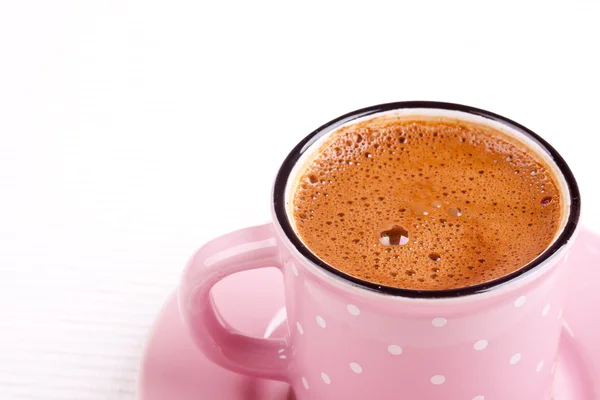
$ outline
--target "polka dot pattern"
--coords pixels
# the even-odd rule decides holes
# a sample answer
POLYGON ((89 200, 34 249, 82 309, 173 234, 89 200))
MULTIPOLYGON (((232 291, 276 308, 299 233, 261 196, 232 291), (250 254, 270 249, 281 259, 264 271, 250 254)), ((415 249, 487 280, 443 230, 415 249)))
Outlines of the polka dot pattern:
POLYGON ((544 366, 544 362, 543 360, 541 361, 537 364, 536 371, 537 372, 539 373, 543 368, 544 366))
POLYGON ((439 318, 434 318, 432 321, 432 325, 437 328, 439 328, 443 327, 447 325, 447 321, 445 318, 437 317, 439 318))
POLYGON ((322 316, 317 316, 316 319, 318 325, 322 328, 326 328, 326 323, 322 316))
POLYGON ((357 363, 355 362, 351 362, 350 365, 351 370, 356 373, 359 374, 363 372, 363 370, 361 366, 357 363))
POLYGON ((302 377, 301 380, 304 387, 304 388, 308 390, 309 389, 309 385, 307 379, 304 377, 302 377))
POLYGON ((347 310, 350 314, 354 316, 358 316, 360 315, 360 311, 358 307, 352 304, 348 304, 347 306, 347 310))
MULTIPOLYGON (((364 373, 362 362, 369 362, 358 358, 356 361, 347 360, 348 372, 360 375, 364 373)), ((351 317, 346 314, 345 320, 348 321, 353 317, 357 317, 361 315, 361 310, 354 304, 345 304, 346 310, 351 317)), ((490 344, 487 339, 479 339, 471 343, 474 351, 479 352, 486 350, 490 344)), ((429 320, 433 328, 443 328, 448 325, 449 321, 443 317, 437 317, 429 320)), ((387 346, 388 353, 392 356, 398 356, 403 354, 404 350, 399 344, 391 344, 387 346)), ((503 357, 510 356, 509 360, 509 364, 514 366, 522 361, 523 355, 519 352, 515 353, 511 355, 503 352, 503 357)), ((431 384, 437 386, 444 385, 447 379, 445 375, 429 375, 431 384)), ((512 300, 512 305, 517 309, 523 307, 527 302, 526 296, 521 296, 512 300)), ((546 303, 538 312, 543 317, 547 317, 553 308, 552 303, 546 303)), ((531 374, 541 373, 546 366, 544 360, 540 360, 535 366, 535 373, 531 369, 531 374)), ((328 326, 325 320, 321 315, 316 315, 315 319, 318 326, 324 329, 328 326)), ((320 375, 324 384, 331 386, 332 382, 330 377, 326 372, 321 372, 320 375)), ((496 342, 495 350, 490 353, 495 357, 495 353, 502 348, 504 344, 500 337, 496 342)), ((297 330, 300 335, 304 335, 305 331, 300 321, 296 321, 296 326, 297 330)), ((305 376, 301 377, 302 386, 308 391, 310 386, 305 376)), ((473 397, 466 396, 472 400, 485 400, 484 396, 480 394, 473 397)), ((451 331, 442 330, 438 333, 443 337, 454 333, 451 331)), ((454 328, 460 328, 462 320, 457 320, 455 324, 454 328)), ((531 365, 527 361, 527 365, 523 364, 524 367, 533 369, 531 365)), ((562 310, 560 307, 553 315, 560 314, 562 310)), ((554 374, 556 367, 556 362, 552 369, 552 374, 554 374)), ((523 314, 518 313, 513 315, 517 315, 521 319, 523 314)), ((330 329, 338 328, 335 323, 330 329)), ((340 380, 345 379, 352 379, 350 378, 340 377, 340 380)), ((486 329, 479 332, 486 334, 486 329)), ((526 369, 522 369, 523 373, 526 374, 526 369)), ((309 335, 313 332, 309 330, 307 334, 309 335)), ((511 305, 510 299, 507 306, 511 305)), ((463 357, 468 357, 467 352, 463 357)), ((359 319, 355 321, 363 321, 365 320, 359 319)), ((342 308, 340 312, 345 313, 342 308)), ((516 312, 513 308, 512 314, 516 312)), ((410 341, 409 343, 404 345, 410 346, 410 341)), ((517 370, 521 371, 521 367, 517 370)), ((525 355, 527 358, 527 351, 525 355)))
POLYGON ((396 345, 389 345, 388 348, 388 352, 393 355, 398 355, 402 354, 403 350, 400 346, 396 345))
POLYGON ((548 304, 543 308, 542 312, 542 316, 547 316, 551 308, 551 306, 552 305, 548 304))
POLYGON ((517 353, 513 355, 510 360, 510 364, 513 365, 517 364, 521 359, 521 354, 519 353, 517 353))
POLYGON ((474 344, 474 348, 476 351, 480 351, 486 349, 488 345, 488 341, 486 340, 479 340, 474 344))
POLYGON ((526 296, 521 296, 515 300, 514 305, 517 308, 521 308, 526 302, 526 296))

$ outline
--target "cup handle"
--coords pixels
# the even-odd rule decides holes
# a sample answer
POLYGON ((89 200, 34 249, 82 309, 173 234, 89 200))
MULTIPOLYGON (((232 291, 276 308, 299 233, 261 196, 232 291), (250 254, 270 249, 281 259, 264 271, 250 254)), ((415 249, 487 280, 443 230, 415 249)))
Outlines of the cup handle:
POLYGON ((180 313, 195 343, 208 359, 225 368, 239 373, 258 377, 286 381, 289 364, 289 339, 259 338, 249 337, 234 329, 223 319, 215 305, 210 293, 213 286, 222 279, 232 274, 247 270, 269 267, 283 268, 273 225, 267 224, 235 231, 213 240, 202 247, 193 255, 183 274, 178 291, 180 313))

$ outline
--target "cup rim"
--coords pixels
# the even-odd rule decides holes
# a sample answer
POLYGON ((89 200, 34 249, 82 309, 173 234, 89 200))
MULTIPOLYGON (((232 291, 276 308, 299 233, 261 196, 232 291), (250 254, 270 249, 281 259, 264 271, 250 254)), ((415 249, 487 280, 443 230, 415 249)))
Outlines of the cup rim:
POLYGON ((317 266, 352 284, 377 293, 408 298, 433 299, 462 297, 487 292, 535 271, 541 268, 545 262, 566 245, 576 232, 580 217, 581 206, 579 189, 575 177, 563 158, 548 142, 526 127, 510 119, 482 109, 455 103, 428 101, 403 101, 376 105, 356 110, 329 121, 312 132, 296 145, 283 162, 276 177, 273 192, 273 208, 275 217, 286 237, 301 255, 317 266), (293 169, 302 156, 321 136, 348 122, 375 114, 393 111, 400 109, 433 109, 462 112, 486 118, 500 123, 528 137, 549 153, 566 182, 571 203, 568 218, 560 235, 543 253, 526 265, 509 274, 490 281, 466 287, 440 290, 407 289, 382 285, 357 278, 333 267, 311 252, 294 231, 286 209, 286 201, 285 197, 288 180, 293 169))

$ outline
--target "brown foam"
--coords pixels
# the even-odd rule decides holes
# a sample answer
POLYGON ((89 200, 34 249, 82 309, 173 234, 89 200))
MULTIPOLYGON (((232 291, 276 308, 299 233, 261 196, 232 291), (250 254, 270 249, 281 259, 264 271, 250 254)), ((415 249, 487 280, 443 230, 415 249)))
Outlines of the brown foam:
POLYGON ((538 157, 514 139, 490 127, 450 118, 414 117, 383 117, 343 128, 333 134, 305 166, 293 197, 293 215, 297 233, 310 250, 331 266, 361 279, 392 287, 433 290, 463 287, 492 280, 510 273, 529 263, 549 246, 559 228, 563 201, 550 168, 538 157), (407 244, 402 238, 405 231, 408 237, 407 244))

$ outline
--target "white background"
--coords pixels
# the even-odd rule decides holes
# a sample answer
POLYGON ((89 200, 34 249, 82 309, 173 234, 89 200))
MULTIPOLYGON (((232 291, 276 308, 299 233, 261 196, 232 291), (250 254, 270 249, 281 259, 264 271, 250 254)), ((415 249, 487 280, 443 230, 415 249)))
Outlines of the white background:
POLYGON ((600 6, 597 0, 554 2, 424 1, 381 3, 282 2, 170 1, 6 1, 0 1, 0 399, 134 399, 136 375, 145 337, 160 306, 174 287, 186 259, 195 248, 216 235, 269 220, 270 185, 280 163, 296 142, 322 123, 353 109, 388 101, 418 99, 453 101, 488 109, 517 120, 547 138, 569 162, 582 188, 586 225, 600 231, 598 170, 600 123, 600 6))

